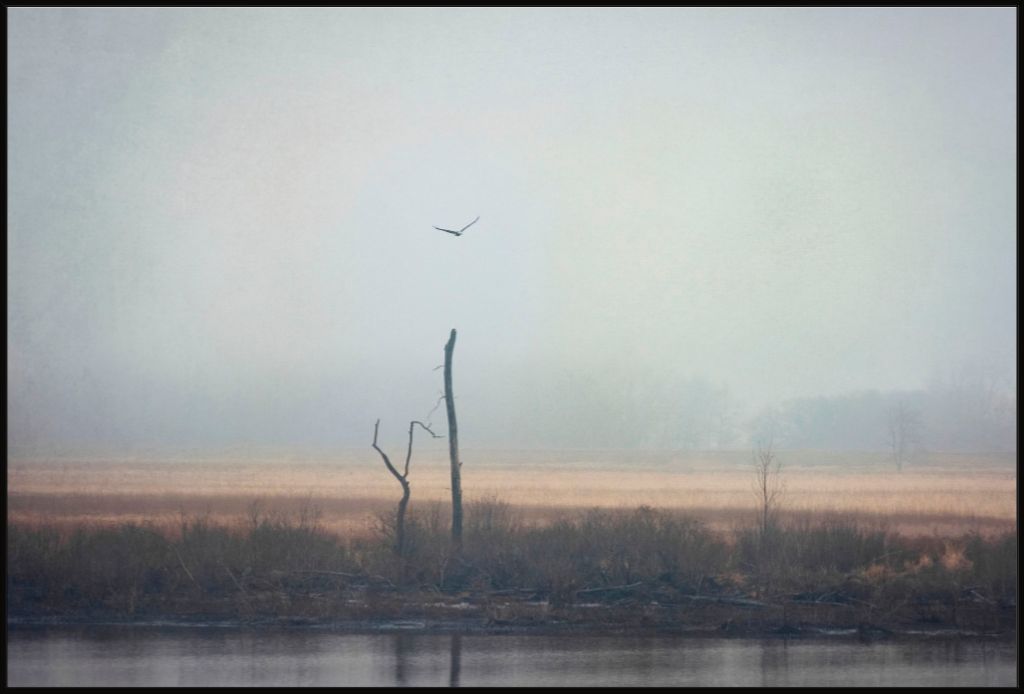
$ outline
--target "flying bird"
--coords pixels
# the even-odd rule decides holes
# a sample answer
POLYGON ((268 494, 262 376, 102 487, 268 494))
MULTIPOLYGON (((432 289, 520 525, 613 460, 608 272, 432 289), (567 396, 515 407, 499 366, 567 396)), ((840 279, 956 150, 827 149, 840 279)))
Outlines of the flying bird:
POLYGON ((456 231, 454 230, 446 229, 434 226, 433 228, 458 236, 459 236, 467 229, 478 221, 480 218, 478 215, 478 217, 461 229, 456 231))

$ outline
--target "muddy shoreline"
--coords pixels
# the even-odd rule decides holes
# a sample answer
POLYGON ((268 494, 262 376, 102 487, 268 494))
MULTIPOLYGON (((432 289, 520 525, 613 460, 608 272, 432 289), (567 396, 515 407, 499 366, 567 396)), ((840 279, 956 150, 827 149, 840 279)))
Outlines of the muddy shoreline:
POLYGON ((10 618, 7 622, 8 631, 54 627, 107 627, 257 630, 305 629, 341 634, 380 634, 401 633, 419 635, 441 635, 452 634, 490 636, 509 635, 564 636, 619 636, 758 639, 820 639, 868 642, 884 641, 945 640, 963 639, 1008 642, 1016 640, 1016 631, 986 633, 952 629, 910 629, 899 631, 879 629, 836 628, 808 626, 767 629, 730 629, 662 626, 641 628, 625 627, 600 624, 576 624, 552 623, 541 625, 510 625, 496 626, 469 619, 459 620, 392 621, 384 620, 322 621, 283 619, 211 621, 169 618, 140 620, 61 617, 57 618, 10 618))
POLYGON ((435 634, 607 636, 669 636, 715 638, 841 639, 862 641, 931 639, 1016 640, 1016 606, 969 611, 961 609, 956 622, 925 618, 908 613, 871 620, 862 612, 839 609, 835 606, 781 604, 752 607, 714 605, 698 607, 652 604, 594 604, 553 606, 546 602, 477 602, 462 599, 443 602, 395 602, 373 614, 367 611, 367 604, 335 614, 314 615, 298 609, 291 614, 245 614, 229 607, 179 615, 150 611, 129 615, 103 609, 60 614, 7 614, 7 628, 117 626, 155 628, 249 629, 307 629, 352 634, 379 634, 390 633, 435 634))

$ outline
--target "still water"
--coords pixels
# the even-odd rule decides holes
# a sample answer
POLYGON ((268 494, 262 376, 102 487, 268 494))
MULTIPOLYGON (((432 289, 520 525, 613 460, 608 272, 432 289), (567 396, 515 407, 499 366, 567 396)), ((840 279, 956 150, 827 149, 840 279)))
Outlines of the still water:
POLYGON ((392 633, 343 634, 314 630, 250 630, 234 628, 92 626, 88 627, 17 627, 8 629, 7 672, 8 686, 396 686, 562 686, 1014 686, 1016 682, 1016 644, 1003 642, 931 640, 865 643, 845 640, 765 640, 651 636, 647 637, 392 633))

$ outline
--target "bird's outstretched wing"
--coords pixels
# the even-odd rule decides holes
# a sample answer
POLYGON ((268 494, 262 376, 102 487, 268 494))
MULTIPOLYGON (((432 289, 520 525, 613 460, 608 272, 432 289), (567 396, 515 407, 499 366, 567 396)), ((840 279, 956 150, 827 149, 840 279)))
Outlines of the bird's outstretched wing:
POLYGON ((477 222, 480 218, 480 215, 478 217, 461 229, 457 231, 434 226, 433 228, 439 230, 458 236, 460 236, 464 231, 477 222))

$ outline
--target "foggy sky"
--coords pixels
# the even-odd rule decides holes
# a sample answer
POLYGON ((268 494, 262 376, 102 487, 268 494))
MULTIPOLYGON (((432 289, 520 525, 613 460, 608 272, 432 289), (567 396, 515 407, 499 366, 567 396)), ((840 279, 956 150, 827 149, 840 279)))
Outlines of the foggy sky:
MULTIPOLYGON (((742 412, 794 397, 872 389, 912 389, 964 364, 980 365, 1016 391, 1016 9, 13 9, 8 10, 8 417, 10 446, 359 443, 380 416, 399 437, 406 421, 426 415, 439 395, 442 348, 452 327, 459 329, 454 372, 465 444, 516 443, 499 419, 513 411, 525 441, 570 388, 620 389, 639 399, 694 379, 727 389, 742 412), (431 227, 461 227, 480 214, 481 220, 458 239, 431 227)), ((593 426, 598 412, 562 413, 565 427, 593 426)))

